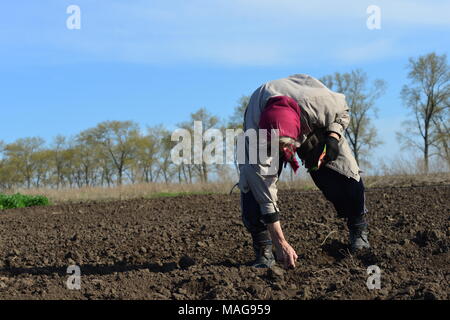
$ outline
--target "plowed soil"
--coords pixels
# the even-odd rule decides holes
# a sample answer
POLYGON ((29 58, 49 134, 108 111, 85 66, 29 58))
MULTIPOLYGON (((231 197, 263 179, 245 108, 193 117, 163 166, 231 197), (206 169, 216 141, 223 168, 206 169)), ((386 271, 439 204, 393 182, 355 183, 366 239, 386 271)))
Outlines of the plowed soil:
POLYGON ((449 299, 450 186, 367 189, 367 204, 369 211, 371 249, 351 255, 347 248, 347 230, 344 222, 336 217, 332 207, 319 192, 280 191, 279 195, 283 226, 287 239, 299 254, 298 266, 291 270, 278 269, 270 270, 256 269, 246 265, 253 257, 250 238, 240 220, 239 195, 197 195, 168 198, 83 203, 9 210, 0 212, 0 299, 449 299), (81 290, 69 290, 66 285, 68 277, 67 266, 76 264, 81 269, 81 290), (369 290, 366 284, 368 276, 366 268, 376 264, 381 270, 380 289, 369 290))

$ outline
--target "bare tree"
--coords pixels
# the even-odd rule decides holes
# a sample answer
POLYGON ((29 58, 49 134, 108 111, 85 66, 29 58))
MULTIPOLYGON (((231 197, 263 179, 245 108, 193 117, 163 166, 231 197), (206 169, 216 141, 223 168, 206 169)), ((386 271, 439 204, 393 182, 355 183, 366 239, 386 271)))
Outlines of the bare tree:
POLYGON ((227 125, 229 129, 230 128, 237 129, 239 128, 242 129, 243 127, 244 117, 245 111, 247 107, 250 100, 250 96, 243 95, 238 101, 238 103, 234 110, 233 114, 231 115, 227 125))
POLYGON ((7 160, 3 155, 5 144, 1 139, 0 141, 0 190, 4 189, 8 189, 12 188, 13 183, 12 178, 12 171, 8 166, 9 164, 7 160))
MULTIPOLYGON (((245 112, 248 106, 250 100, 250 96, 242 95, 237 102, 239 103, 235 107, 233 113, 230 117, 227 124, 227 128, 232 129, 243 129, 243 127, 245 112)), ((239 176, 239 167, 237 161, 237 137, 235 137, 234 146, 234 165, 237 176, 239 176)))
POLYGON ((55 171, 55 180, 57 189, 59 189, 63 182, 64 174, 63 176, 64 167, 66 163, 65 158, 65 151, 67 147, 67 140, 63 135, 59 135, 54 138, 53 147, 51 151, 53 160, 53 164, 55 171))
POLYGON ((155 166, 157 162, 157 158, 158 150, 159 146, 157 138, 157 129, 153 128, 148 128, 148 134, 144 136, 138 138, 136 142, 137 144, 136 156, 134 160, 137 162, 137 167, 141 170, 142 180, 147 183, 150 182, 154 182, 157 178, 154 172, 155 166))
MULTIPOLYGON (((202 122, 203 130, 208 130, 206 129, 214 128, 219 122, 219 118, 211 114, 204 108, 200 108, 200 109, 190 115, 190 121, 184 122, 178 125, 181 128, 183 128, 191 132, 192 137, 193 135, 194 121, 198 121, 202 122)), ((201 164, 197 164, 191 165, 193 169, 197 174, 202 182, 208 182, 208 176, 210 168, 203 160, 201 164)), ((207 143, 203 142, 201 147, 204 149, 206 144, 207 143)))
POLYGON ((436 142, 434 145, 439 151, 437 154, 439 158, 445 161, 449 169, 450 167, 450 108, 446 108, 443 112, 437 114, 433 121, 436 131, 436 142))
POLYGON ((34 187, 39 188, 44 185, 51 185, 51 178, 54 165, 53 152, 49 149, 45 149, 38 151, 34 152, 32 156, 32 161, 35 165, 34 174, 34 187))
POLYGON ((131 121, 106 121, 97 125, 92 132, 96 140, 103 148, 110 157, 117 173, 117 184, 120 185, 123 183, 123 176, 127 166, 133 157, 136 150, 136 141, 139 136, 139 126, 135 123, 131 121))
POLYGON ((341 74, 337 72, 332 75, 325 76, 320 80, 330 89, 336 91, 345 95, 347 103, 349 107, 350 121, 349 125, 345 133, 345 135, 349 142, 351 148, 358 163, 364 163, 370 167, 369 156, 369 151, 382 143, 377 137, 377 130, 372 124, 372 117, 375 117, 377 109, 375 105, 376 100, 385 92, 386 84, 384 80, 376 79, 370 84, 366 73, 359 68, 348 73, 341 74))
POLYGON ((429 160, 431 156, 435 155, 447 157, 448 161, 449 127, 449 113, 450 81, 450 71, 445 54, 439 56, 435 53, 431 53, 423 56, 420 56, 416 59, 410 57, 408 65, 410 84, 403 86, 401 93, 401 97, 406 107, 410 109, 414 120, 408 120, 403 123, 404 130, 397 133, 398 138, 404 147, 418 149, 423 153, 424 170, 427 174, 429 170, 429 160))
POLYGON ((31 187, 36 174, 37 164, 34 158, 34 156, 37 152, 41 151, 45 142, 42 138, 36 137, 28 138, 19 139, 12 143, 5 146, 4 149, 5 155, 8 159, 10 165, 10 169, 15 170, 21 177, 26 184, 27 188, 31 187))
POLYGON ((108 153, 98 140, 96 134, 95 127, 81 132, 75 137, 74 144, 71 149, 72 153, 67 156, 72 155, 72 170, 73 172, 71 182, 71 184, 74 179, 78 185, 83 185, 87 186, 96 184, 95 183, 94 179, 96 175, 96 171, 101 171, 100 185, 103 185, 106 180, 109 187, 112 182, 110 166, 112 166, 110 158, 108 153))
POLYGON ((173 176, 176 172, 176 168, 171 160, 171 150, 175 144, 171 139, 171 135, 170 131, 166 129, 162 124, 157 126, 153 127, 149 130, 149 134, 153 137, 157 144, 156 162, 158 169, 155 175, 154 181, 161 175, 165 183, 169 183, 173 176))

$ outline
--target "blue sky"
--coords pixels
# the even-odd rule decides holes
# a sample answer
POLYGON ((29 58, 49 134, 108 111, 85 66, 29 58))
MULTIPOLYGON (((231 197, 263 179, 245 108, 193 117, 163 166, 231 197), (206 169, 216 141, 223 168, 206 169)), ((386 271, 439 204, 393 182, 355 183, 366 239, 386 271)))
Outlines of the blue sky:
POLYGON ((135 120, 143 126, 162 123, 172 129, 201 106, 222 117, 229 116, 241 95, 250 93, 264 82, 296 73, 308 73, 317 77, 337 71, 344 72, 357 68, 365 70, 372 79, 380 78, 388 81, 387 93, 378 101, 379 113, 375 123, 385 144, 377 149, 377 155, 396 154, 398 147, 395 135, 407 113, 399 97, 400 88, 407 82, 405 68, 409 58, 435 51, 440 55, 449 51, 450 3, 446 1, 384 1, 224 0, 157 1, 83 0, 49 0, 37 1, 14 0, 0 3, 0 104, 1 112, 0 139, 9 142, 21 137, 40 136, 49 141, 58 134, 71 136, 104 120, 135 120), (66 29, 67 8, 71 3, 81 7, 81 30, 66 29), (381 30, 369 30, 366 26, 368 5, 378 5, 381 10, 381 30))

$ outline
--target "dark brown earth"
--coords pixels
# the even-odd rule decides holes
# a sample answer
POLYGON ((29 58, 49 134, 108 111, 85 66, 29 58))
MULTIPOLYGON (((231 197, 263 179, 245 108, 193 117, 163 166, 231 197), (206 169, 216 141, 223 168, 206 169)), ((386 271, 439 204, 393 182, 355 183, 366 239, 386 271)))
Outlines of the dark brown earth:
POLYGON ((334 211, 319 192, 282 191, 279 196, 286 236, 299 255, 299 264, 295 270, 265 270, 252 268, 246 265, 253 256, 250 239, 240 220, 239 195, 203 195, 63 205, 10 210, 0 212, 0 299, 449 299, 450 186, 372 189, 367 191, 367 203, 370 213, 372 250, 353 255, 348 252, 346 245, 347 231, 343 222, 335 217, 334 211), (68 275, 65 270, 73 263, 81 267, 81 290, 69 290, 66 286, 68 275), (381 270, 381 290, 369 290, 366 285, 368 265, 377 265, 381 270))

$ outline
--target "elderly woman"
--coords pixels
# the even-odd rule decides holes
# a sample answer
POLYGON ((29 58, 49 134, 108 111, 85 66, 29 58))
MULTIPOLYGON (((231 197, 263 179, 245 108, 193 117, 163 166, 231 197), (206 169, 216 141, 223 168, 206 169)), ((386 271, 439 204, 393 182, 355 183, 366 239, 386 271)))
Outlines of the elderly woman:
POLYGON ((246 157, 244 162, 239 164, 240 173, 239 186, 241 193, 241 206, 243 223, 251 235, 256 256, 253 267, 271 267, 275 262, 271 244, 275 245, 276 259, 287 267, 294 267, 298 257, 295 251, 284 237, 280 222, 280 214, 277 204, 277 183, 283 164, 289 163, 295 172, 300 167, 295 157, 296 152, 310 173, 314 182, 328 200, 332 202, 339 216, 346 219, 349 232, 350 247, 353 251, 369 247, 367 222, 365 217, 364 188, 358 165, 344 136, 344 132, 350 120, 344 95, 331 91, 318 80, 306 74, 297 74, 285 78, 268 82, 257 89, 252 95, 244 116, 244 130, 255 129, 278 129, 280 157, 272 160, 277 167, 276 173, 269 172, 266 162, 259 161, 255 164, 250 163, 248 157, 250 145, 246 145, 246 157))

